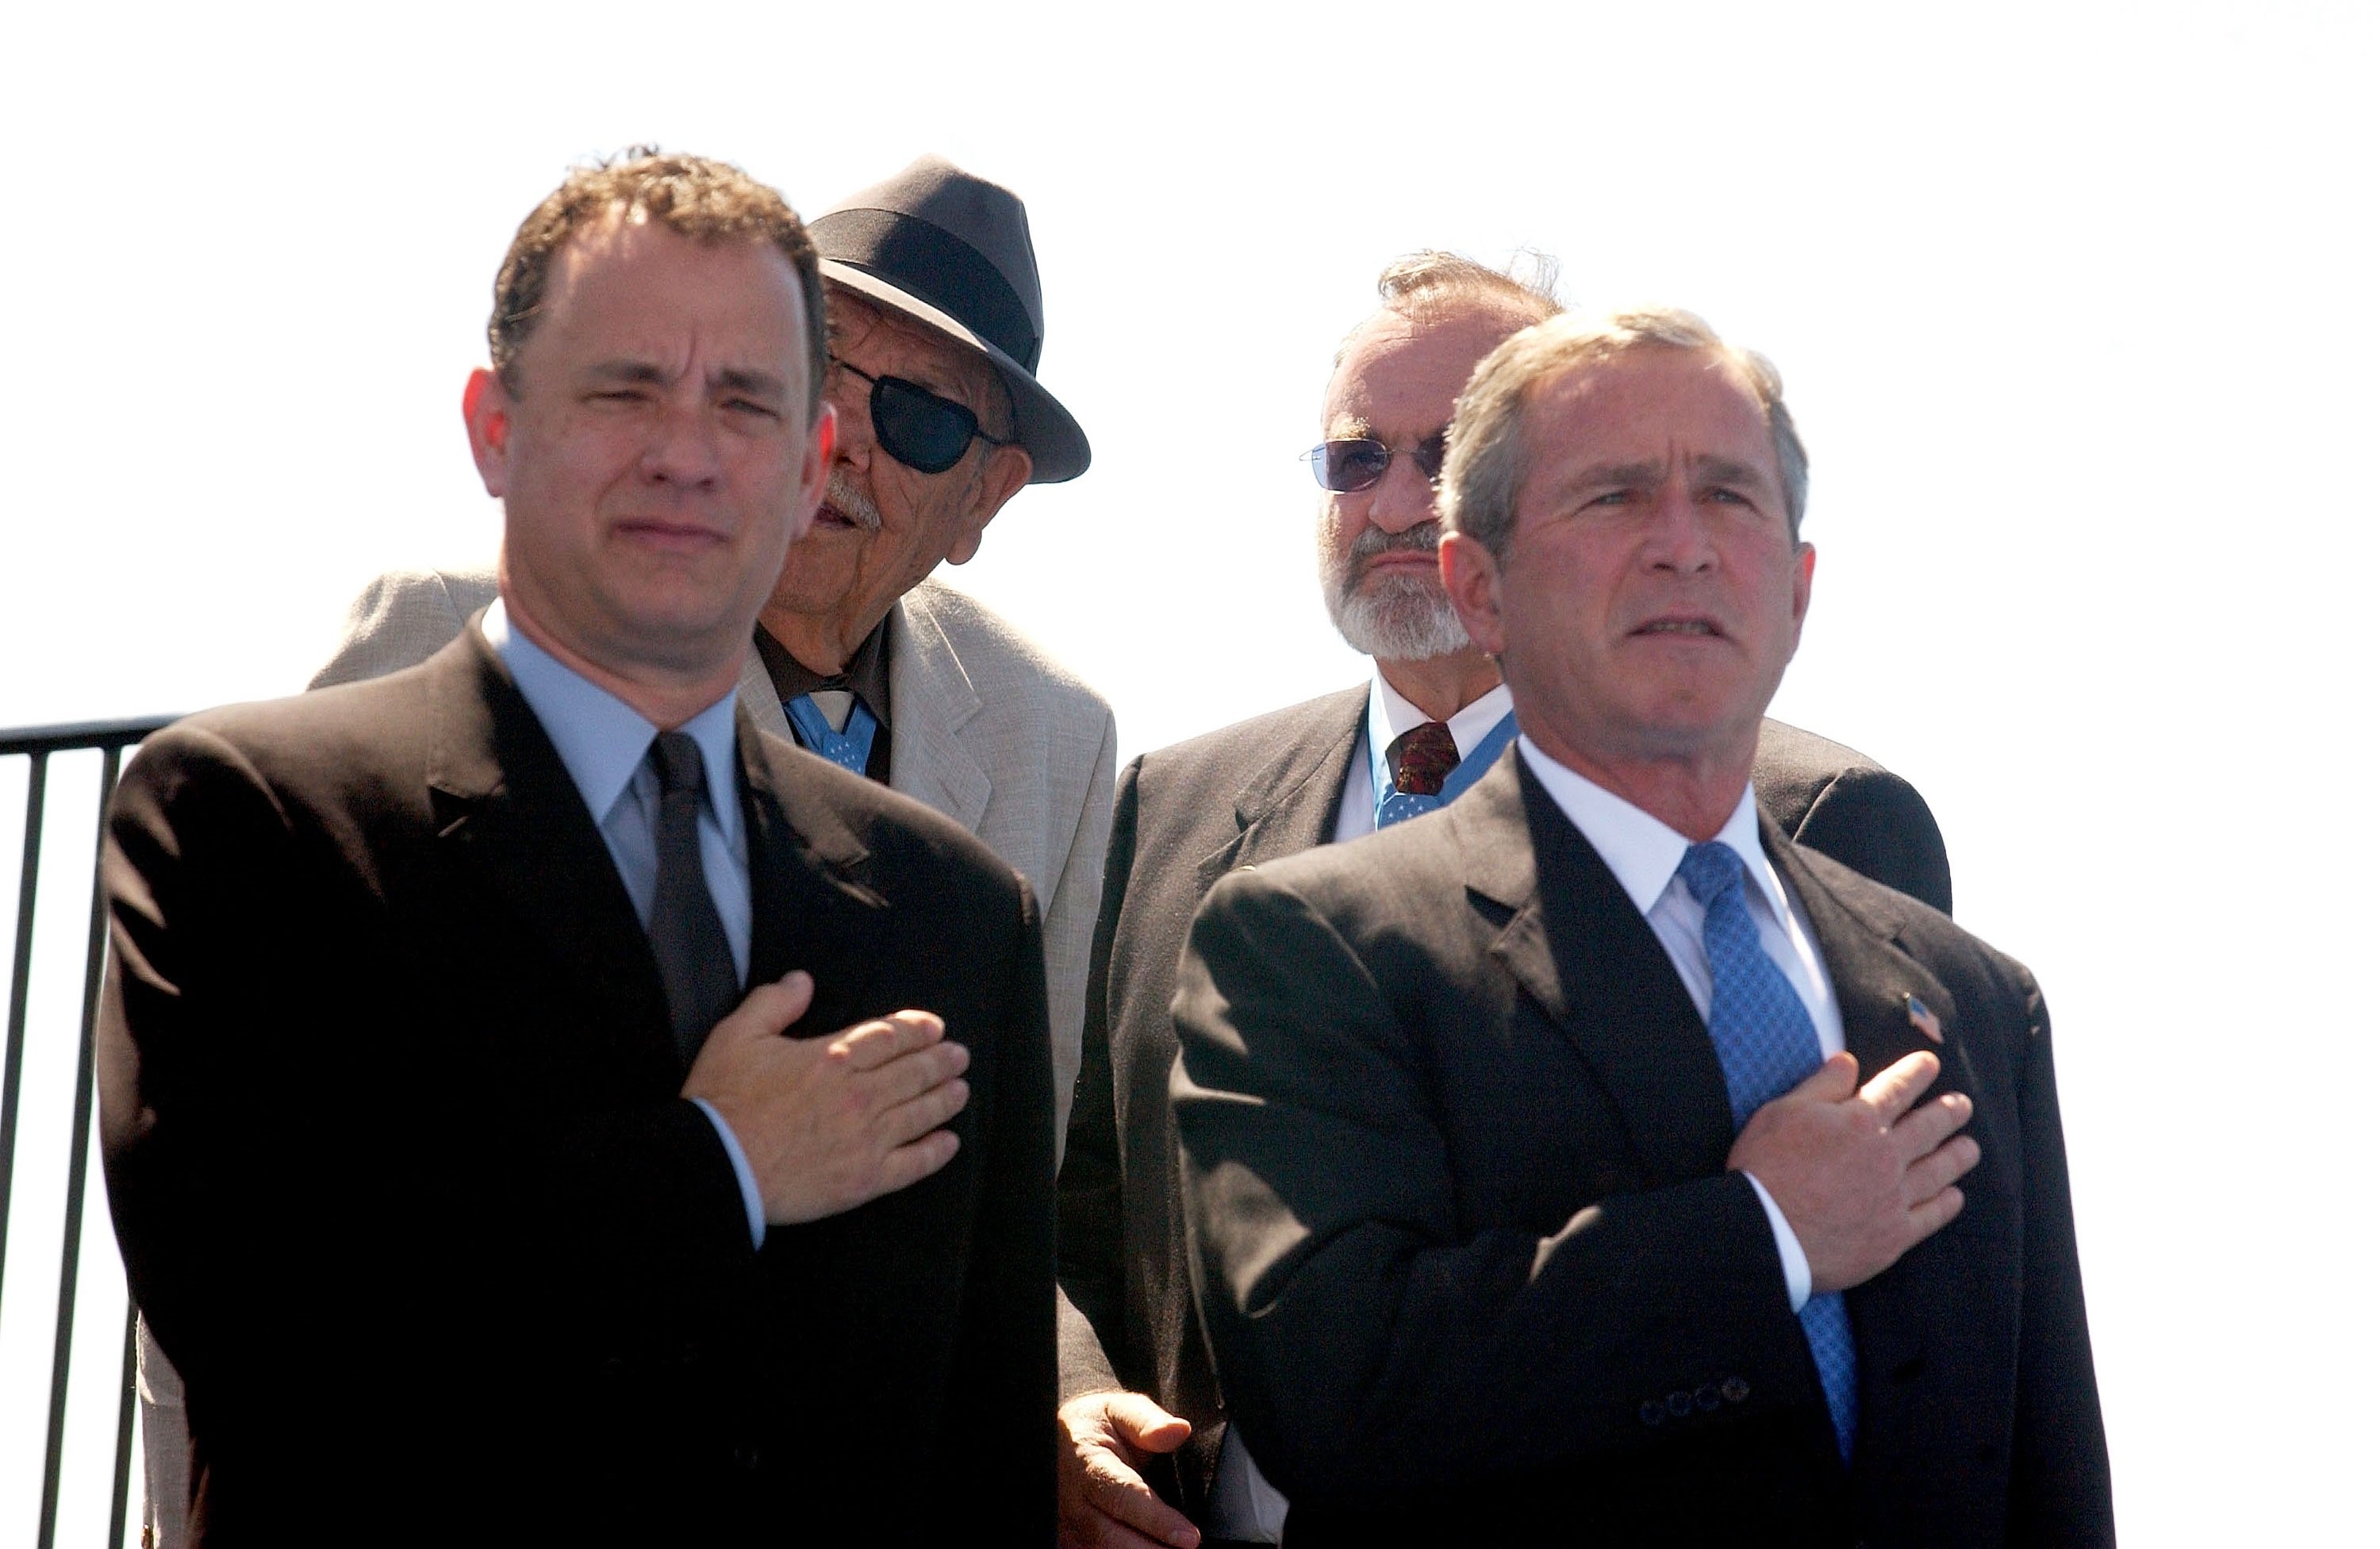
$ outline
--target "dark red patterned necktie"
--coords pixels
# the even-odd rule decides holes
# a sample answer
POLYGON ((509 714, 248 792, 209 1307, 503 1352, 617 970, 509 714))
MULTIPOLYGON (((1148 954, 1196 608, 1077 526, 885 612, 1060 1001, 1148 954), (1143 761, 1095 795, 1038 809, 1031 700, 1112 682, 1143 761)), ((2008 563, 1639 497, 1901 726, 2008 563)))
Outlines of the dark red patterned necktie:
POLYGON ((1417 726, 1391 740, 1385 758, 1390 769, 1395 790, 1400 794, 1435 796, 1440 793, 1446 778, 1460 763, 1460 755, 1448 726, 1443 722, 1432 721, 1417 726))

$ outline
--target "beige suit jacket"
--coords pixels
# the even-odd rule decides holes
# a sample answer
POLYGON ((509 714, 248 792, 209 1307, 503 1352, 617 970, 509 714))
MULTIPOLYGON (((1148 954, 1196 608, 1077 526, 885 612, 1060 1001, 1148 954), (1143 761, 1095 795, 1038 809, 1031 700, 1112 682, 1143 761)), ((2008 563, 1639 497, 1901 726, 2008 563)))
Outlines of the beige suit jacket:
MULTIPOLYGON (((990 610, 964 593, 929 579, 904 597, 891 615, 889 671, 892 706, 892 787, 955 819, 1026 877, 1043 909, 1058 1144, 1062 1147, 1081 1055, 1085 989, 1111 819, 1116 746, 1112 714, 1099 694, 990 610)), ((374 579, 350 605, 338 648, 310 688, 375 677, 424 661, 460 631, 465 620, 498 594, 491 569, 392 571, 374 579)), ((791 737, 758 650, 747 653, 737 693, 758 725, 791 737)))

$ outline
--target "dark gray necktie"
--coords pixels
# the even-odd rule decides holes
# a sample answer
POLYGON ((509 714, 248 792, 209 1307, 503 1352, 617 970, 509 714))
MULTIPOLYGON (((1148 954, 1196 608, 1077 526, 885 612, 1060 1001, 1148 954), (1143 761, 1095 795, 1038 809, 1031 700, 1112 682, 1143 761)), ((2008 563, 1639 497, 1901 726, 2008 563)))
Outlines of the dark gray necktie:
POLYGON ((648 756, 660 778, 661 793, 655 827, 656 888, 648 931, 662 979, 674 1035, 680 1052, 690 1062, 714 1026, 738 1003, 739 988, 731 949, 703 872, 697 824, 706 799, 706 779, 700 750, 692 738, 679 731, 657 734, 648 756))

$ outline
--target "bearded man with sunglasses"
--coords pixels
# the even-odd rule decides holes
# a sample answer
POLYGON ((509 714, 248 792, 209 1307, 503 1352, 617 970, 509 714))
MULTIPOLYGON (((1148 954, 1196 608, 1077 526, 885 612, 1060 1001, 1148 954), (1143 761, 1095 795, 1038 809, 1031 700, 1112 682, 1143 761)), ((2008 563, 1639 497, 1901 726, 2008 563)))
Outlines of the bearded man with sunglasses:
MULTIPOLYGON (((1325 396, 1321 444, 1305 456, 1324 491, 1317 543, 1326 606, 1347 641, 1374 661, 1370 682, 1136 758, 1122 774, 1089 982, 1082 1077, 1060 1177, 1061 1530, 1068 1544, 1278 1542, 1288 1502, 1264 1480, 1233 1430, 1192 1299, 1176 1132, 1169 1090, 1178 1047, 1171 1008, 1191 916, 1208 889, 1228 872, 1363 835, 1451 801, 1492 764, 1514 735, 1511 698, 1495 662, 1472 642, 1439 579, 1436 477, 1455 398, 1477 363, 1506 338, 1560 310, 1547 292, 1452 254, 1429 251, 1391 263, 1378 282, 1384 306, 1342 345, 1325 396)), ((1951 903, 1948 858, 1933 817, 1913 787, 1852 750, 1773 721, 1765 724, 1753 781, 1762 808, 1793 838, 1947 912, 1951 903)))
MULTIPOLYGON (((1023 874, 1042 904, 1055 1088, 1054 1138, 1062 1144, 1080 1056, 1083 996, 1114 783, 1113 715, 1095 690, 979 603, 929 578, 938 565, 971 559, 994 515, 1027 482, 1066 482, 1086 470, 1091 455, 1083 430, 1035 375, 1045 334, 1039 283, 1025 206, 1012 191, 929 155, 808 222, 827 294, 832 351, 824 390, 838 412, 838 439, 817 522, 790 550, 745 663, 738 697, 759 725, 954 818, 1023 874)), ((312 687, 371 677, 426 659, 496 594, 493 570, 395 571, 372 581, 349 607, 343 641, 312 687)))

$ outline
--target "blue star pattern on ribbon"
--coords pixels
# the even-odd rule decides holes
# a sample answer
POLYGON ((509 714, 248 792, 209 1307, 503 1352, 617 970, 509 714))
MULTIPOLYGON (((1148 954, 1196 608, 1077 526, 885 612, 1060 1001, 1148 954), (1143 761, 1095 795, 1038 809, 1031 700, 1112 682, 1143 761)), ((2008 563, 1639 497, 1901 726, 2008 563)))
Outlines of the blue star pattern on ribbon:
POLYGON ((838 733, 808 694, 789 699, 784 706, 803 747, 851 772, 864 776, 878 724, 864 702, 855 698, 844 727, 838 733))
POLYGON ((1390 790, 1376 807, 1375 827, 1383 829, 1407 820, 1439 809, 1443 803, 1440 796, 1405 793, 1390 790))
MULTIPOLYGON (((1799 994, 1763 947, 1743 896, 1744 864, 1735 849, 1714 840, 1689 847, 1678 872, 1705 910, 1703 935, 1713 983, 1707 1025, 1726 1081, 1734 1127, 1740 1131, 1754 1112, 1805 1079, 1823 1062, 1815 1029, 1799 994)), ((1822 1383, 1841 1454, 1848 1462, 1856 1428, 1856 1359, 1847 1310, 1840 1293, 1812 1294, 1799 1316, 1822 1383)))

